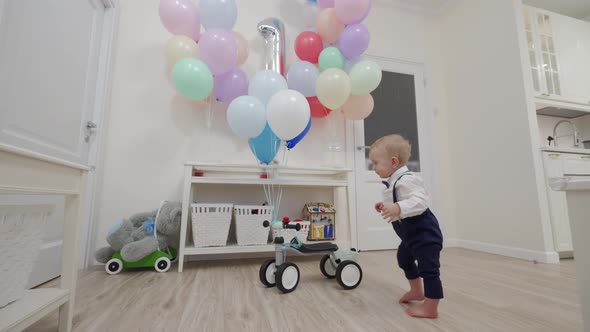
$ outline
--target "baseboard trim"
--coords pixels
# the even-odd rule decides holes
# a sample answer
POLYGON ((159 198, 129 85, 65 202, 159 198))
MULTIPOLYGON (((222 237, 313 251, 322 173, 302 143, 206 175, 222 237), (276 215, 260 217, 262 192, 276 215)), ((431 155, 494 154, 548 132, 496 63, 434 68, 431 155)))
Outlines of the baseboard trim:
POLYGON ((527 249, 504 246, 482 242, 459 239, 449 239, 444 242, 445 247, 454 247, 477 251, 500 255, 514 258, 543 263, 554 264, 559 263, 559 256, 557 252, 552 252, 536 251, 527 249))

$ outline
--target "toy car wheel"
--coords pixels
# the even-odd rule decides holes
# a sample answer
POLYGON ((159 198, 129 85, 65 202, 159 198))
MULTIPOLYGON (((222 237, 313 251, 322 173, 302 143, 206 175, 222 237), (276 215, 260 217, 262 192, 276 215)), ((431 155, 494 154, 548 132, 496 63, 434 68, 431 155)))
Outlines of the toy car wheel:
POLYGON ((176 256, 171 256, 170 262, 172 263, 176 263, 178 261, 178 257, 176 256))
POLYGON ((166 257, 161 257, 157 259, 154 265, 154 267, 156 271, 161 273, 165 272, 169 270, 171 266, 171 260, 166 257))
POLYGON ((123 265, 122 261, 120 260, 121 259, 113 258, 106 263, 105 268, 106 272, 111 275, 113 275, 117 274, 122 271, 123 265))
POLYGON ((329 279, 332 279, 336 277, 336 269, 333 265, 330 260, 330 255, 327 255, 323 256, 320 262, 320 269, 323 275, 329 279))
POLYGON ((300 273, 298 268, 295 264, 291 263, 284 263, 278 267, 275 278, 276 280, 277 287, 281 292, 285 293, 289 293, 295 290, 298 285, 300 277, 300 273))
POLYGON ((360 284, 362 280, 362 270, 360 266, 356 262, 352 261, 344 261, 337 266, 336 273, 336 277, 338 282, 344 289, 348 290, 356 288, 360 284))
POLYGON ((266 261, 261 265, 259 272, 259 277, 261 282, 267 287, 273 287, 276 285, 275 278, 275 274, 277 269, 275 263, 275 259, 271 259, 266 261))

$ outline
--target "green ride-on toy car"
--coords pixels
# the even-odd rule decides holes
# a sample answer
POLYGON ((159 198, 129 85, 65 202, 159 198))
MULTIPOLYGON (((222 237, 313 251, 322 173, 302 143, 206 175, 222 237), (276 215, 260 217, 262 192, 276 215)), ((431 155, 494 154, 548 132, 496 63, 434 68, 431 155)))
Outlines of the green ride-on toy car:
POLYGON ((177 251, 173 248, 169 247, 166 251, 158 250, 135 262, 128 262, 123 259, 119 251, 115 252, 110 260, 106 263, 105 268, 106 272, 111 275, 117 274, 121 272, 123 268, 133 268, 154 267, 155 270, 162 273, 168 271, 177 258, 177 251))

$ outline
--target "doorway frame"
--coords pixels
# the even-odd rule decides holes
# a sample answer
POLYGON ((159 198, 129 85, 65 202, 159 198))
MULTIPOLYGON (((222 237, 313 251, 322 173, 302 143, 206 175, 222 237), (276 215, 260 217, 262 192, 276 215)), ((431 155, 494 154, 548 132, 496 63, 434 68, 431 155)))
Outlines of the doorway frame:
MULTIPOLYGON (((425 142, 420 148, 420 162, 421 172, 427 192, 429 193, 429 204, 436 207, 437 197, 433 196, 434 188, 436 182, 433 174, 436 162, 433 152, 433 147, 432 134, 434 119, 434 111, 431 104, 432 94, 431 88, 428 83, 430 80, 430 71, 428 65, 424 63, 367 54, 363 58, 377 62, 383 70, 388 71, 412 75, 416 77, 415 82, 422 85, 424 89, 416 89, 416 104, 419 142, 425 142)), ((352 247, 359 248, 358 228, 359 210, 357 206, 357 183, 359 172, 356 168, 356 150, 357 146, 356 137, 357 132, 364 123, 360 121, 346 121, 345 127, 346 149, 346 161, 347 167, 353 170, 348 183, 350 195, 350 203, 351 217, 355 219, 351 224, 350 236, 351 234, 352 247)))

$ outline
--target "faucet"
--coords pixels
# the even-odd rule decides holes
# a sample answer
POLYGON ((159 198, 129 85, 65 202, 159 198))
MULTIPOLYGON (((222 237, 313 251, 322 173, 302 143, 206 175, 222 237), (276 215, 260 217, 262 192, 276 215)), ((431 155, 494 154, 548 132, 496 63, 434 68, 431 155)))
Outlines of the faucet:
MULTIPOLYGON (((579 132, 578 132, 576 127, 571 121, 567 120, 562 120, 558 122, 557 122, 553 129, 553 131, 554 145, 557 146, 557 138, 558 138, 556 131, 557 133, 557 128, 563 123, 569 123, 573 130, 573 133, 574 147, 578 147, 580 143, 579 132)), ((558 137, 563 137, 571 136, 573 135, 562 135, 558 137)))

